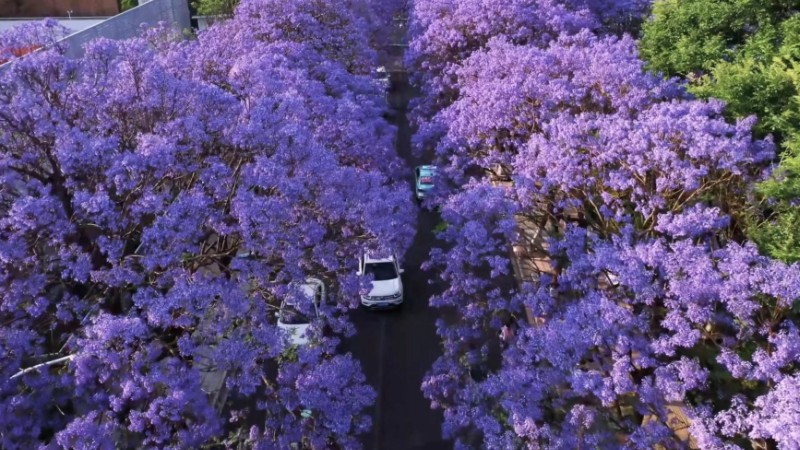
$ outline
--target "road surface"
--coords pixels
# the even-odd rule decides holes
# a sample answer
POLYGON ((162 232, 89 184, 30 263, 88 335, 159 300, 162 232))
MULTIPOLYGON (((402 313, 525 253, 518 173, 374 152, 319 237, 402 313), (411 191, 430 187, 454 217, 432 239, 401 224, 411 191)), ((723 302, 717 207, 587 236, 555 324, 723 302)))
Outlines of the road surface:
MULTIPOLYGON (((435 332, 435 322, 441 311, 428 306, 428 300, 438 289, 428 281, 434 276, 420 268, 435 242, 432 230, 439 222, 438 215, 421 209, 416 226, 416 234, 413 243, 401 261, 403 266, 404 304, 401 309, 392 311, 370 311, 360 308, 349 313, 358 333, 341 343, 340 353, 351 352, 360 361, 368 383, 375 389, 378 395, 375 404, 369 411, 373 419, 373 428, 361 438, 364 450, 440 450, 452 448, 454 443, 441 439, 442 414, 440 410, 431 410, 429 401, 422 396, 421 387, 423 378, 441 352, 439 339, 435 332)), ((413 94, 403 73, 392 74, 390 101, 398 113, 392 121, 398 126, 397 153, 407 164, 409 193, 413 192, 413 167, 430 162, 412 156, 410 140, 412 133, 406 115, 408 100, 413 94)), ((256 409, 256 395, 248 398, 232 397, 229 407, 236 409, 246 407, 249 411, 247 424, 262 425, 266 417, 263 411, 256 409)), ((395 68, 402 65, 402 48, 398 47, 392 57, 395 68)))
MULTIPOLYGON (((443 449, 452 448, 452 443, 441 439, 442 413, 437 410, 431 410, 429 401, 423 397, 421 390, 422 378, 442 351, 435 330, 435 322, 440 312, 428 306, 428 300, 437 289, 428 282, 432 275, 420 268, 435 241, 432 231, 440 219, 433 213, 421 209, 417 223, 417 231, 413 244, 403 258, 404 306, 397 311, 369 311, 361 309, 352 312, 351 317, 357 329, 357 334, 343 344, 343 350, 350 351, 361 361, 368 383, 376 389, 378 397, 372 410, 373 429, 361 439, 366 450, 386 450, 443 449)), ((409 189, 413 190, 413 167, 428 162, 414 158, 411 152, 410 138, 412 132, 405 114, 407 102, 412 93, 405 76, 398 74, 392 76, 391 100, 398 112, 395 121, 398 127, 397 153, 407 162, 409 189)))

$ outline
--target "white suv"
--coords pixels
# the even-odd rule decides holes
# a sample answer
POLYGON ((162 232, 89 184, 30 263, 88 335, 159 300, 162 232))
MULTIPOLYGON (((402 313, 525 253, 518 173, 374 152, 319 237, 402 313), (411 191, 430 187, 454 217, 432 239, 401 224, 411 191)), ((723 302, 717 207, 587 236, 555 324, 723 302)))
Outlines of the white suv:
POLYGON ((403 270, 399 266, 397 260, 393 255, 387 258, 372 258, 368 253, 360 258, 358 275, 372 275, 371 289, 368 294, 361 296, 361 304, 368 308, 389 308, 399 306, 403 303, 403 287, 401 277, 403 270))

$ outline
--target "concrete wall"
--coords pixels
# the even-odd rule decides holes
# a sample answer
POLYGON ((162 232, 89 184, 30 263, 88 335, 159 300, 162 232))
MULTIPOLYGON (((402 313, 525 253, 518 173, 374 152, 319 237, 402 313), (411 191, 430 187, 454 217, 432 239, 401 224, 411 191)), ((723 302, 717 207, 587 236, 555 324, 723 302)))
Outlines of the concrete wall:
POLYGON ((83 45, 99 37, 114 39, 124 39, 139 36, 141 24, 154 25, 161 21, 174 24, 180 28, 190 28, 190 16, 188 4, 188 0, 152 0, 115 16, 96 25, 71 35, 62 41, 68 44, 66 54, 70 57, 77 58, 83 56, 83 45))

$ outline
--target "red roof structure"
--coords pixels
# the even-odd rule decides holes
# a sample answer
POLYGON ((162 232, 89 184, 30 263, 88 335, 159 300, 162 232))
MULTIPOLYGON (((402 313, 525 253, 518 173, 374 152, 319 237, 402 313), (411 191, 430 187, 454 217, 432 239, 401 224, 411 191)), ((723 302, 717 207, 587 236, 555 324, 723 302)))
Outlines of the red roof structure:
POLYGON ((10 60, 10 58, 4 58, 3 55, 6 55, 8 51, 15 57, 20 57, 33 52, 41 48, 41 46, 37 45, 33 45, 28 47, 14 48, 9 50, 5 49, 0 49, 0 65, 4 64, 10 60))
POLYGON ((118 0, 1 0, 0 5, 0 17, 11 18, 26 17, 65 17, 69 16, 76 17, 90 17, 99 16, 106 17, 115 15, 121 12, 118 0))

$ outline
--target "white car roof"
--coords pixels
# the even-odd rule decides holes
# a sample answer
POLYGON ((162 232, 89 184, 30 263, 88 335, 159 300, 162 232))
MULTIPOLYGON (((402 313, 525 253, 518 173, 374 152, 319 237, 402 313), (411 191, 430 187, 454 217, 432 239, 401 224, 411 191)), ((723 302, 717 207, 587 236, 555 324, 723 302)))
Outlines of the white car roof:
MULTIPOLYGON (((310 299, 314 299, 316 287, 317 288, 325 285, 322 281, 318 279, 309 277, 301 284, 299 284, 299 287, 304 294, 310 299)), ((284 299, 283 304, 288 305, 295 306, 295 302, 288 299, 284 299)))
POLYGON ((311 284, 302 284, 300 287, 302 291, 307 297, 312 298, 313 298, 314 294, 315 286, 311 284))
POLYGON ((364 254, 364 260, 365 264, 373 263, 390 262, 395 262, 395 258, 394 255, 388 256, 390 257, 380 258, 376 258, 372 257, 368 254, 364 254))

